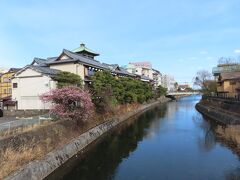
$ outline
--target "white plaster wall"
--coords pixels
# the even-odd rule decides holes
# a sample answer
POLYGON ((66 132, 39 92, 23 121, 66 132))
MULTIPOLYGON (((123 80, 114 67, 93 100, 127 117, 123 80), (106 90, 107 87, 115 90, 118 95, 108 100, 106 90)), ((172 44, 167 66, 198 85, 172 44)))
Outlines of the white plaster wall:
POLYGON ((135 74, 142 76, 142 68, 140 67, 136 67, 136 71, 135 74))
POLYGON ((12 98, 18 102, 18 108, 19 110, 36 109, 49 109, 50 105, 51 104, 46 104, 41 101, 39 97, 42 94, 56 88, 56 82, 54 82, 51 78, 46 76, 42 76, 38 73, 34 71, 33 73, 31 69, 27 69, 27 70, 15 77, 12 81, 12 83, 17 83, 18 87, 17 88, 13 88, 12 93, 12 98), (35 76, 30 76, 31 74, 30 73, 37 75, 35 76))
POLYGON ((151 79, 153 79, 153 75, 154 71, 151 69, 149 69, 148 73, 148 77, 151 79))
POLYGON ((84 80, 85 74, 84 70, 84 66, 82 64, 68 63, 66 64, 56 64, 50 65, 50 68, 59 70, 64 71, 70 72, 78 75, 83 79, 81 80, 84 80))

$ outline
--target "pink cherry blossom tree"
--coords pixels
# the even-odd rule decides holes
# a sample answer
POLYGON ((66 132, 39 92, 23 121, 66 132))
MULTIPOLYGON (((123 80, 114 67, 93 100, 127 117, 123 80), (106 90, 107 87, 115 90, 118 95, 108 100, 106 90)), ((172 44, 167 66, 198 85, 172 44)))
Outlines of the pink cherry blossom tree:
POLYGON ((91 100, 91 96, 89 92, 77 87, 63 87, 65 88, 55 89, 53 90, 40 96, 40 98, 43 102, 47 103, 48 102, 52 103, 52 105, 50 109, 50 112, 57 116, 59 118, 69 119, 71 120, 84 121, 88 119, 92 113, 93 111, 93 104, 91 100))

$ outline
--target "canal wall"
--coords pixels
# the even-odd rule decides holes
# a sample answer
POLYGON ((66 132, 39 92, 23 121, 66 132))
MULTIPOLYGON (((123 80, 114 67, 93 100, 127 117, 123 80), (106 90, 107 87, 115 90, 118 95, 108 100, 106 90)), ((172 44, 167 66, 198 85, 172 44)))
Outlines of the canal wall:
POLYGON ((198 103, 196 104, 196 108, 199 112, 208 117, 220 123, 227 124, 231 124, 233 125, 240 124, 240 102, 238 101, 231 100, 227 99, 217 98, 209 96, 203 96, 202 100, 198 103))
POLYGON ((83 151, 86 147, 95 141, 99 138, 104 134, 111 130, 119 124, 134 116, 142 113, 149 109, 154 107, 162 103, 169 101, 170 100, 166 98, 162 98, 157 101, 147 104, 143 105, 137 109, 117 118, 107 121, 93 128, 82 134, 77 138, 73 140, 60 149, 53 152, 49 153, 42 159, 33 161, 26 165, 22 167, 17 171, 5 178, 7 180, 22 180, 31 179, 35 180, 40 179, 44 179, 53 172, 60 167, 75 155, 79 152, 83 151))

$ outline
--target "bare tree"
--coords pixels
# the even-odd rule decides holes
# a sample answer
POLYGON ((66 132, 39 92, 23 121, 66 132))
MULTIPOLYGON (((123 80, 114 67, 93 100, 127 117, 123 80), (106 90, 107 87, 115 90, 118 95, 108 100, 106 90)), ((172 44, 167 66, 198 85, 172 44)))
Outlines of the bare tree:
POLYGON ((208 88, 208 83, 212 78, 212 77, 211 73, 206 70, 201 70, 197 72, 195 77, 194 78, 194 85, 196 85, 202 88, 202 90, 207 90, 208 88))
POLYGON ((236 64, 237 62, 238 61, 234 58, 228 57, 221 57, 220 59, 219 57, 218 63, 219 65, 223 64, 221 65, 226 64, 226 65, 229 64, 236 64))

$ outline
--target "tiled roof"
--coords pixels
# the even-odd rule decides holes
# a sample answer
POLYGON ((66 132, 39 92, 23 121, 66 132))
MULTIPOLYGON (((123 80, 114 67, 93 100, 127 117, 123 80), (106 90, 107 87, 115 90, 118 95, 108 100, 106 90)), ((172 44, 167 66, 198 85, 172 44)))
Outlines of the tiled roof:
POLYGON ((48 76, 53 77, 57 75, 60 71, 61 70, 58 70, 47 67, 35 65, 28 65, 26 66, 19 71, 18 72, 17 74, 21 73, 23 71, 28 68, 29 68, 35 71, 48 76))
POLYGON ((47 67, 49 65, 47 64, 53 61, 56 60, 57 57, 51 57, 46 59, 38 58, 35 57, 33 60, 33 63, 32 61, 31 65, 35 65, 35 63, 39 66, 47 67))
POLYGON ((99 54, 91 50, 85 46, 86 45, 82 43, 81 45, 80 43, 80 47, 77 48, 72 51, 73 52, 77 53, 81 52, 85 52, 84 51, 94 55, 94 56, 98 56, 99 54))
POLYGON ((138 76, 137 75, 130 73, 126 70, 125 69, 120 67, 120 72, 118 73, 122 74, 134 77, 138 76))
POLYGON ((101 63, 100 62, 90 58, 88 58, 80 54, 75 53, 65 49, 64 48, 62 53, 63 53, 70 57, 71 58, 73 59, 61 60, 57 59, 48 63, 49 64, 56 64, 61 63, 72 62, 77 61, 85 65, 87 65, 102 69, 109 70, 109 67, 101 63))
POLYGON ((36 66, 29 65, 28 67, 34 70, 36 70, 36 71, 45 75, 48 75, 52 77, 52 76, 56 76, 60 71, 60 70, 53 69, 48 67, 36 66))
POLYGON ((22 69, 20 68, 10 68, 8 72, 12 72, 15 73, 19 71, 20 70, 22 69))
POLYGON ((118 69, 119 65, 117 64, 113 64, 101 63, 106 66, 110 69, 112 70, 116 70, 117 67, 118 69))
POLYGON ((49 62, 56 60, 58 57, 48 57, 47 60, 49 62))
POLYGON ((221 73, 221 78, 222 82, 224 80, 230 80, 239 79, 240 81, 240 72, 233 72, 231 73, 221 73))
POLYGON ((32 65, 36 64, 35 63, 40 66, 47 66, 46 63, 46 59, 36 58, 36 57, 32 60, 34 61, 30 64, 32 65))
POLYGON ((136 77, 136 75, 128 72, 128 71, 121 67, 117 64, 112 64, 102 63, 107 66, 108 66, 111 71, 118 74, 123 75, 128 75, 129 76, 136 77))

